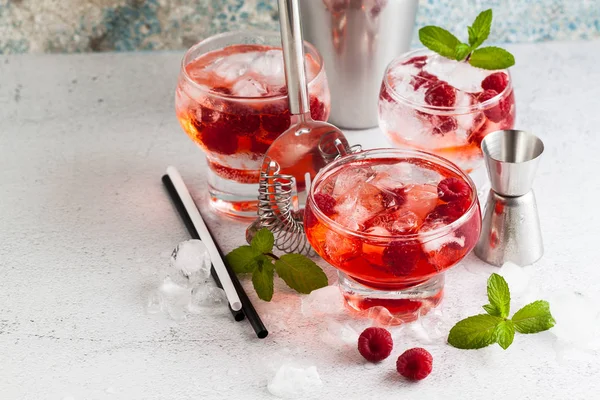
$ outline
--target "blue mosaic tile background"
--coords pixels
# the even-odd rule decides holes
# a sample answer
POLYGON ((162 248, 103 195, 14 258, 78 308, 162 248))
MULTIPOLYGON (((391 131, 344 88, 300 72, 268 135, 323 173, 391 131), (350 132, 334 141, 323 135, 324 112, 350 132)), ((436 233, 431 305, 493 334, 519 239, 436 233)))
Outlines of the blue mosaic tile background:
MULTIPOLYGON (((159 49, 183 49, 203 38, 222 31, 251 28, 277 29, 277 0, 31 0, 0 0, 0 53, 115 51, 152 50, 159 49)), ((491 40, 495 42, 525 42, 555 40, 572 40, 600 38, 600 0, 421 0, 417 20, 417 27, 430 24, 441 25, 457 33, 464 31, 466 25, 479 11, 492 7, 495 15, 491 40)))

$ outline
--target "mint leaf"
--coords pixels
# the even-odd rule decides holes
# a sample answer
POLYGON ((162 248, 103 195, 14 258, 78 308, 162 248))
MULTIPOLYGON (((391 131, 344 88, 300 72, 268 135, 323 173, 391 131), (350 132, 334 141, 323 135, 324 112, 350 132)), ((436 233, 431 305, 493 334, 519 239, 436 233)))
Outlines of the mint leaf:
POLYGON ((512 344, 514 338, 515 332, 515 328, 513 322, 510 320, 504 320, 497 325, 494 332, 495 337, 495 341, 505 350, 512 344))
POLYGON ((258 265, 256 258, 262 255, 262 254, 251 246, 247 245, 236 248, 232 251, 225 256, 227 262, 236 274, 245 273, 252 273, 258 265))
POLYGON ((253 270, 252 276, 252 280, 254 288, 259 298, 265 301, 271 301, 273 295, 274 289, 274 270, 273 265, 269 262, 265 262, 264 263, 262 259, 261 262, 257 263, 257 268, 253 270))
POLYGON ((510 67, 515 64, 514 56, 509 52, 503 49, 496 47, 486 47, 477 49, 470 54, 469 63, 473 66, 484 69, 490 70, 505 69, 510 67))
POLYGON ((478 15, 473 23, 472 27, 469 27, 469 43, 472 48, 476 48, 482 44, 488 37, 490 33, 493 16, 491 8, 482 12, 478 15), (473 34, 470 32, 473 31, 473 34))
POLYGON ((549 303, 543 300, 539 300, 525 306, 515 313, 512 318, 516 331, 525 334, 535 333, 547 330, 553 327, 556 323, 550 312, 549 303))
POLYGON ((475 30, 470 26, 467 27, 468 31, 469 39, 469 43, 471 46, 475 43, 477 39, 477 35, 475 30))
POLYGON ((272 251, 274 244, 274 235, 270 230, 266 228, 261 228, 255 235, 252 239, 251 244, 253 248, 261 253, 268 253, 272 251))
POLYGON ((496 341, 496 328, 499 323, 503 322, 502 318, 484 314, 474 315, 458 322, 450 331, 448 338, 448 343, 454 347, 461 349, 478 349, 488 346, 496 341))
POLYGON ((508 317, 510 310, 510 291, 507 283, 503 277, 495 273, 492 273, 487 282, 487 292, 489 303, 489 308, 483 307, 490 315, 504 318, 508 317))
POLYGON ((471 47, 468 45, 463 43, 459 43, 456 47, 455 49, 455 53, 454 55, 456 60, 461 61, 465 59, 471 51, 471 47))
POLYGON ((500 314, 498 310, 493 306, 489 304, 487 304, 481 307, 490 315, 493 316, 500 316, 500 314))
POLYGON ((328 285, 327 277, 320 267, 310 259, 300 254, 285 254, 275 261, 275 266, 277 273, 286 283, 290 287, 298 292, 307 294, 316 289, 326 286, 328 285))
POLYGON ((442 28, 434 26, 425 26, 419 30, 419 39, 424 46, 437 53, 447 58, 454 59, 456 46, 461 43, 452 33, 442 28))

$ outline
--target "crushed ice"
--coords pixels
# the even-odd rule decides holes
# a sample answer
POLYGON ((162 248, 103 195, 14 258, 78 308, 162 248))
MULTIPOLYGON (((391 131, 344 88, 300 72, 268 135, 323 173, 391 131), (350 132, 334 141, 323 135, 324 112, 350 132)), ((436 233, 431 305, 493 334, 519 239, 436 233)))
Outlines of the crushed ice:
POLYGON ((294 399, 305 398, 317 394, 321 389, 323 385, 315 366, 310 366, 305 368, 287 364, 283 364, 277 371, 275 375, 268 384, 268 391, 273 395, 280 398, 289 399, 294 399))
POLYGON ((146 309, 149 314, 164 313, 174 320, 181 321, 189 314, 219 313, 226 309, 227 300, 224 291, 216 286, 210 277, 211 262, 206 246, 199 240, 194 239, 182 242, 173 250, 169 265, 163 272, 161 285, 149 294, 146 309))

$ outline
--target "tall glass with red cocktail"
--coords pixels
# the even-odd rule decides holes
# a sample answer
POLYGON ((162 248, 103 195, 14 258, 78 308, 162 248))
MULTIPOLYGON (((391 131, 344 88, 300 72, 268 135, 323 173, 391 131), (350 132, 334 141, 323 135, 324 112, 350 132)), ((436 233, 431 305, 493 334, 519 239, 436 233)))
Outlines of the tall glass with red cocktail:
MULTIPOLYGON (((184 130, 205 152, 208 164, 208 180, 211 203, 218 210, 234 216, 255 216, 260 166, 265 153, 273 141, 290 126, 290 117, 284 73, 280 36, 270 32, 229 32, 208 38, 189 49, 183 59, 176 94, 176 110, 179 121, 184 130)), ((309 81, 310 107, 313 120, 327 120, 331 103, 322 58, 313 46, 305 43, 307 77, 309 81)))
POLYGON ((348 306, 352 309, 360 311, 376 306, 385 306, 400 322, 410 320, 438 304, 443 294, 444 271, 460 262, 475 247, 481 228, 481 216, 474 183, 460 168, 443 158, 419 151, 392 149, 376 149, 345 156, 326 166, 317 176, 309 193, 304 221, 307 236, 315 251, 339 271, 340 285, 348 306))

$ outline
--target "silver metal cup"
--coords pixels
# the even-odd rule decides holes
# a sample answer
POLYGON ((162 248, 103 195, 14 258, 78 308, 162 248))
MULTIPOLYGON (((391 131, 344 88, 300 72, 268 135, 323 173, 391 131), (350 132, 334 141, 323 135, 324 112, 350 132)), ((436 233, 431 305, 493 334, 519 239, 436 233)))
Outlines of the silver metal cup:
POLYGON ((532 186, 539 161, 544 150, 543 142, 536 136, 526 132, 517 130, 506 130, 490 133, 484 139, 481 145, 492 188, 488 196, 483 219, 481 235, 473 252, 486 263, 501 266, 506 262, 512 262, 521 266, 529 265, 542 257, 544 250, 537 206, 532 186))
POLYGON ((331 96, 331 107, 330 122, 340 127, 352 129, 362 129, 376 126, 378 122, 377 113, 378 96, 384 72, 388 64, 395 58, 409 49, 419 0, 300 0, 304 38, 315 45, 324 59, 331 96))

